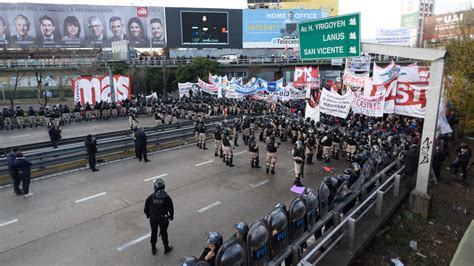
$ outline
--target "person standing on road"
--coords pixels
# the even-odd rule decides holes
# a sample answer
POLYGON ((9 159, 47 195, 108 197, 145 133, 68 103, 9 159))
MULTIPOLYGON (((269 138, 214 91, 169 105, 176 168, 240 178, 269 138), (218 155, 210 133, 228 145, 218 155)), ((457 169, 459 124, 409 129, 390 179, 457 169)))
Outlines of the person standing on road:
POLYGON ((23 192, 26 196, 30 195, 29 190, 30 181, 31 177, 31 167, 32 163, 25 158, 21 152, 18 152, 14 162, 14 166, 18 169, 19 179, 20 177, 22 184, 23 182, 23 192))
POLYGON ((165 191, 165 183, 161 178, 157 178, 154 183, 154 193, 152 194, 146 199, 145 204, 144 212, 146 216, 149 220, 151 229, 151 237, 150 242, 151 244, 152 254, 155 255, 157 250, 156 247, 158 228, 158 226, 160 230, 160 234, 164 247, 164 254, 169 253, 173 248, 169 243, 167 230, 169 225, 169 221, 172 221, 174 218, 174 212, 173 201, 165 191))
POLYGON ((61 130, 57 127, 53 125, 51 125, 48 132, 54 149, 55 149, 58 147, 58 143, 61 138, 61 130))
POLYGON ((279 144, 276 142, 275 135, 270 135, 272 136, 269 136, 267 141, 266 144, 267 151, 266 160, 266 173, 268 174, 271 168, 271 174, 274 175, 275 173, 275 166, 277 158, 276 155, 279 144))
POLYGON ((96 160, 97 146, 97 142, 95 137, 89 134, 86 138, 85 143, 85 145, 87 150, 89 165, 90 169, 95 172, 95 171, 99 171, 96 167, 96 160))
POLYGON ((143 157, 145 163, 150 162, 147 157, 147 136, 145 132, 144 133, 143 128, 141 128, 137 130, 135 134, 136 139, 135 140, 135 145, 137 150, 136 153, 139 160, 141 162, 143 157))
POLYGON ((303 177, 304 170, 305 154, 305 149, 302 143, 299 139, 298 141, 296 141, 295 147, 292 152, 293 157, 294 161, 294 168, 295 174, 294 181, 294 185, 299 186, 303 186, 300 179, 303 177))
POLYGON ((256 140, 255 135, 252 134, 249 138, 248 142, 248 146, 250 155, 251 168, 261 168, 259 165, 259 149, 258 144, 256 140))
POLYGON ((16 154, 20 152, 19 149, 15 148, 7 155, 7 157, 8 171, 12 179, 13 183, 14 193, 17 195, 22 195, 24 194, 23 190, 19 188, 21 181, 17 167, 14 164, 16 158, 16 154))

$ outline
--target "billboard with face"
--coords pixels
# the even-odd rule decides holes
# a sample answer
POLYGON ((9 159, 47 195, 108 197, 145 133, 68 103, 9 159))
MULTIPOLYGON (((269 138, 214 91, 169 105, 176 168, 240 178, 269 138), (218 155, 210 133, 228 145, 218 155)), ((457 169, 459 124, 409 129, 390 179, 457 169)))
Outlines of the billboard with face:
POLYGON ((27 3, 0 3, 0 46, 7 48, 89 48, 111 47, 112 41, 129 40, 132 47, 165 47, 166 37, 164 18, 164 7, 105 6, 71 5, 36 4, 27 3))
POLYGON ((324 15, 320 10, 303 10, 299 9, 289 10, 285 10, 281 9, 277 10, 269 9, 248 9, 243 11, 243 48, 291 48, 299 46, 299 39, 297 27, 298 23, 303 21, 319 19, 324 15))
POLYGON ((242 10, 228 9, 207 9, 185 8, 166 8, 168 48, 175 48, 187 47, 192 48, 242 48, 242 10))

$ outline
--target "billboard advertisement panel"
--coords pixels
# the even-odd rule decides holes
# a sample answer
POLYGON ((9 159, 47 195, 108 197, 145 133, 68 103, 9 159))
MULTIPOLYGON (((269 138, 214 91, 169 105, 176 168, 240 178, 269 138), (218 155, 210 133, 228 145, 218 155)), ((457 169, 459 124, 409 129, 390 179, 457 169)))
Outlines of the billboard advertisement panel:
POLYGON ((208 9, 186 8, 166 8, 167 28, 167 43, 169 48, 242 48, 242 10, 230 9, 208 9))
POLYGON ((450 40, 455 39, 459 37, 463 34, 469 34, 474 39, 474 11, 461 11, 463 12, 458 12, 439 15, 425 18, 423 31, 423 39, 428 43, 426 44, 432 46, 441 45, 445 43, 450 40))
POLYGON ((321 10, 279 9, 248 9, 243 11, 243 48, 291 48, 299 46, 299 37, 297 23, 305 21, 318 19, 323 16, 321 10))
POLYGON ((376 43, 381 44, 395 45, 404 46, 410 46, 411 34, 411 29, 406 27, 394 29, 389 29, 377 27, 376 32, 376 43))
POLYGON ((90 48, 111 47, 112 41, 129 40, 132 47, 165 47, 166 38, 164 15, 164 7, 109 6, 72 5, 35 4, 29 3, 0 3, 0 23, 4 23, 5 34, 0 32, 0 46, 7 48, 90 48))
POLYGON ((335 16, 339 15, 339 0, 322 0, 314 1, 308 0, 304 1, 298 0, 284 0, 279 3, 282 9, 320 9, 324 12, 329 16, 335 16))
POLYGON ((416 44, 417 40, 417 33, 419 21, 419 14, 420 0, 402 0, 401 15, 401 22, 400 26, 402 27, 406 27, 410 29, 411 29, 410 44, 412 46, 416 44))

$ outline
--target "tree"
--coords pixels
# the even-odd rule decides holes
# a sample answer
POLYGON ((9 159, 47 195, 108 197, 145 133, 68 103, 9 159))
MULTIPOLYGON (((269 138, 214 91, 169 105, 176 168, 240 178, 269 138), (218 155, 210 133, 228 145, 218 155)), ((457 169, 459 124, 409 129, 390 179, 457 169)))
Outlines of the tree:
POLYGON ((173 86, 176 87, 178 82, 197 82, 198 77, 199 78, 206 82, 208 81, 208 73, 216 74, 220 74, 219 67, 219 63, 207 59, 203 57, 197 57, 193 59, 192 64, 179 66, 176 72, 176 78, 174 82, 173 81, 173 86))
POLYGON ((474 127, 474 63, 471 56, 474 54, 474 40, 471 39, 470 34, 473 30, 471 25, 461 25, 461 31, 462 33, 459 39, 449 42, 446 47, 447 53, 447 58, 445 66, 445 85, 448 99, 455 109, 459 122, 459 129, 465 133, 474 133, 474 127))
POLYGON ((41 72, 35 71, 35 76, 37 83, 37 88, 36 86, 37 92, 37 100, 40 105, 41 106, 45 107, 47 105, 48 99, 47 95, 44 89, 43 88, 43 76, 41 72))
POLYGON ((17 59, 13 59, 11 66, 15 69, 15 80, 14 89, 12 93, 10 95, 10 105, 12 110, 14 107, 14 101, 16 97, 16 94, 18 86, 20 82, 25 75, 25 73, 20 71, 18 64, 17 59))

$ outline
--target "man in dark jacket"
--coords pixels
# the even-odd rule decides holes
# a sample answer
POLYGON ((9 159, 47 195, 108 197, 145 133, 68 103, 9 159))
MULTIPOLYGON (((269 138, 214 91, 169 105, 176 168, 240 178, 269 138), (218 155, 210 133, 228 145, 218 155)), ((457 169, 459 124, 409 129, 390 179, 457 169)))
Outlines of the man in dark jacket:
POLYGON ((454 165, 454 173, 457 174, 459 166, 461 169, 461 176, 465 182, 467 175, 467 167, 469 163, 472 153, 471 149, 468 147, 466 143, 462 143, 458 149, 456 151, 456 155, 457 155, 456 159, 456 163, 454 165))
POLYGON ((51 126, 48 133, 49 133, 50 139, 52 143, 54 149, 58 147, 58 145, 57 145, 59 141, 62 137, 61 136, 61 131, 58 127, 54 126, 51 126))
POLYGON ((141 161, 143 157, 145 163, 148 162, 150 162, 151 161, 147 159, 147 137, 145 132, 143 132, 143 129, 138 129, 135 134, 136 140, 135 138, 135 142, 136 154, 140 162, 141 161))
POLYGON ((156 253, 156 244, 157 240, 158 226, 160 230, 160 234, 164 247, 164 253, 166 254, 170 252, 173 248, 169 243, 167 230, 169 225, 169 221, 174 219, 174 211, 173 202, 169 195, 165 191, 165 184, 162 179, 158 178, 154 183, 154 193, 147 198, 145 202, 144 212, 146 216, 149 220, 151 228, 151 237, 150 241, 153 255, 157 254, 156 253))
POLYGON ((21 181, 18 171, 17 167, 14 164, 15 158, 16 160, 16 155, 19 151, 19 149, 15 148, 9 153, 8 153, 7 157, 8 171, 12 179, 13 183, 14 193, 17 195, 22 195, 25 193, 19 188, 21 181))
POLYGON ((21 152, 18 152, 14 162, 14 166, 18 169, 19 176, 23 184, 23 191, 26 197, 30 195, 29 190, 30 181, 31 177, 31 167, 32 163, 27 160, 23 155, 21 152))
POLYGON ((95 172, 95 171, 99 171, 96 167, 96 159, 97 147, 97 143, 96 138, 89 134, 86 139, 85 142, 86 149, 87 149, 89 164, 90 169, 95 172))

